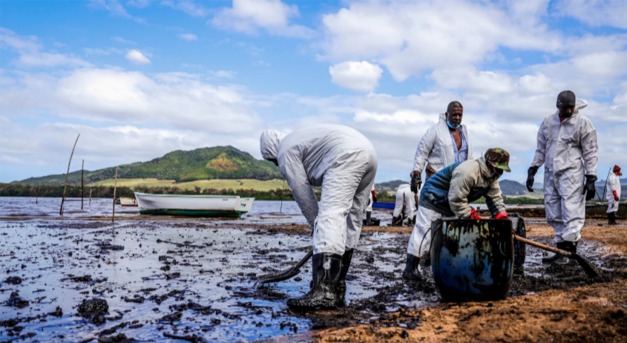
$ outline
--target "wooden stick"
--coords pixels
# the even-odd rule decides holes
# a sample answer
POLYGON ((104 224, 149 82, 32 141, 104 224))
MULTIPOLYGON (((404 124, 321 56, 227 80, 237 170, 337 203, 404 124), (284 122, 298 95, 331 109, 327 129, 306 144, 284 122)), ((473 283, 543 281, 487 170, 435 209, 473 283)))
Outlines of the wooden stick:
POLYGON ((62 217, 63 213, 63 206, 65 199, 68 181, 69 173, 71 162, 76 145, 78 140, 80 136, 79 132, 75 141, 68 163, 66 174, 64 189, 62 199, 60 210, 60 214, 62 217))

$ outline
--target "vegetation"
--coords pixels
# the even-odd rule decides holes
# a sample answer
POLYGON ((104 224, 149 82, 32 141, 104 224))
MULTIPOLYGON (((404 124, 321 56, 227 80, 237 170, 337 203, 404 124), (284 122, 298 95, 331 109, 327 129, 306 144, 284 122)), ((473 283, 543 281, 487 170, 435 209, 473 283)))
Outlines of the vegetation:
MULTIPOLYGON (((139 162, 91 171, 75 171, 69 174, 68 183, 74 185, 80 185, 82 173, 86 185, 115 178, 116 168, 118 169, 118 177, 130 179, 148 179, 171 180, 175 182, 186 182, 200 180, 235 179, 251 179, 264 180, 281 179, 281 174, 277 167, 271 162, 255 159, 249 154, 230 146, 220 147, 202 148, 190 151, 174 151, 148 162, 139 162)), ((43 185, 52 186, 65 184, 65 174, 58 174, 49 176, 26 179, 18 182, 30 185, 43 185)))

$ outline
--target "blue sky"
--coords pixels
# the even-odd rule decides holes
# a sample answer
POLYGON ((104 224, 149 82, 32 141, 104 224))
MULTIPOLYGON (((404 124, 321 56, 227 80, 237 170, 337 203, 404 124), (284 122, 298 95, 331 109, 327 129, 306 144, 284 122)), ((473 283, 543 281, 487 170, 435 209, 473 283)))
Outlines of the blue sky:
POLYGON ((555 97, 561 90, 570 89, 589 104, 581 113, 589 117, 597 128, 600 150, 597 174, 603 180, 614 163, 627 167, 627 96, 627 2, 621 0, 435 1, 304 1, 255 0, 215 1, 155 0, 36 1, 0 0, 0 183, 65 172, 75 138, 81 133, 70 170, 80 170, 82 160, 88 170, 154 159, 171 151, 230 144, 259 158, 259 135, 266 127, 287 131, 317 123, 338 123, 357 128, 372 141, 380 157, 376 182, 408 178, 419 139, 452 99, 464 104, 464 120, 477 153, 497 145, 510 151, 512 173, 503 177, 523 182, 534 151, 537 130, 543 118, 555 111, 555 97))

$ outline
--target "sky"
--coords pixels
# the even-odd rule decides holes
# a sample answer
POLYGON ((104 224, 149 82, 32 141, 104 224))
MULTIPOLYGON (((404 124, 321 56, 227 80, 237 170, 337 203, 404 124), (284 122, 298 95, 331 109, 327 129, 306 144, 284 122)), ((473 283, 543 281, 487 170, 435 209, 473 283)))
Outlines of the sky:
POLYGON ((80 134, 69 170, 91 170, 151 160, 172 151, 231 145, 260 159, 259 134, 267 128, 285 131, 320 123, 342 124, 355 128, 371 140, 380 158, 376 181, 409 180, 417 144, 428 128, 436 123, 450 101, 457 100, 464 105, 464 118, 477 157, 489 147, 500 147, 510 151, 512 172, 502 177, 524 183, 535 150, 537 131, 544 117, 555 112, 556 95, 568 88, 589 105, 580 112, 592 121, 597 131, 599 148, 597 175, 604 180, 614 163, 627 168, 627 23, 627 2, 622 0, 503 0, 416 0, 320 1, 262 0, 128 0, 58 1, 0 0, 0 183, 66 172, 73 145, 80 134))

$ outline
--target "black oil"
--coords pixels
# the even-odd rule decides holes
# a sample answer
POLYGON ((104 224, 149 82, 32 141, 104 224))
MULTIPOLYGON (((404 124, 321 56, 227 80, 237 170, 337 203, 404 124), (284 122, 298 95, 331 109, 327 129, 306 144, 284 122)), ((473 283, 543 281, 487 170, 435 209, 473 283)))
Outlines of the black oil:
MULTIPOLYGON (((142 220, 135 209, 116 207, 117 222, 101 219, 110 214, 111 202, 99 199, 83 210, 66 209, 63 219, 58 216, 59 199, 20 199, 23 203, 18 206, 9 197, 0 199, 0 341, 79 342, 111 341, 172 342, 189 341, 245 342, 294 335, 300 335, 314 329, 378 322, 394 317, 394 325, 411 328, 416 326, 419 318, 401 315, 408 309, 430 306, 440 302, 440 297, 431 276, 430 266, 421 266, 427 278, 419 283, 405 284, 400 277, 405 261, 408 234, 393 234, 384 232, 364 233, 354 255, 347 279, 347 307, 339 310, 308 313, 292 312, 286 305, 287 298, 301 295, 308 290, 311 270, 308 262, 294 278, 257 289, 253 287, 258 275, 286 269, 302 258, 309 249, 311 237, 307 234, 290 235, 277 230, 258 229, 262 226, 293 223, 305 224, 294 202, 256 202, 251 212, 239 220, 168 218, 164 220, 142 220)), ((542 250, 527 246, 524 275, 514 275, 509 296, 515 296, 550 289, 572 287, 626 276, 610 272, 625 262, 615 255, 604 255, 599 245, 584 241, 579 252, 603 270, 601 279, 590 280, 575 262, 559 269, 541 264, 542 250)), ((388 224, 391 217, 388 212, 374 212, 388 224)), ((547 239, 536 239, 550 245, 547 239)))

